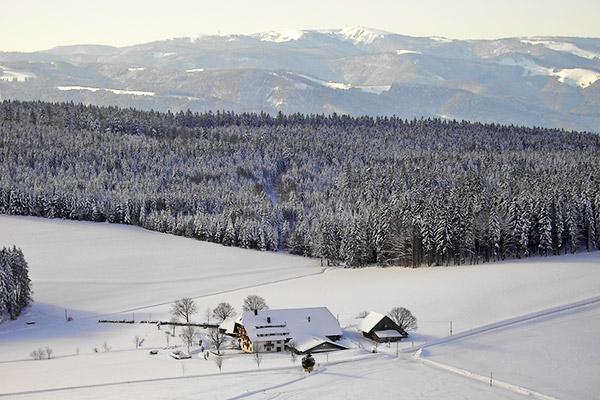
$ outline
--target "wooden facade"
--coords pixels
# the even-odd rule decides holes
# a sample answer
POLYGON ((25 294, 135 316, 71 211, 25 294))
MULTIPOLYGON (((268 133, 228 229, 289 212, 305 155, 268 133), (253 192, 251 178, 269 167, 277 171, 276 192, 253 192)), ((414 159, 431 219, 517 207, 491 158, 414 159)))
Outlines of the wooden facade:
POLYGON ((342 337, 342 332, 339 323, 329 310, 324 307, 316 308, 267 310, 255 310, 246 312, 237 318, 233 330, 239 341, 241 350, 246 353, 265 352, 282 352, 290 349, 302 353, 313 351, 325 351, 345 349, 343 345, 333 343, 342 337))
POLYGON ((389 317, 386 315, 382 315, 382 318, 367 331, 363 330, 363 335, 368 338, 374 341, 381 342, 391 342, 400 341, 404 338, 408 337, 407 333, 389 317), (377 332, 385 332, 390 331, 397 332, 397 334, 386 336, 378 335, 377 332))
POLYGON ((246 353, 263 352, 279 352, 287 350, 286 346, 289 339, 283 337, 279 339, 275 338, 271 338, 260 341, 252 341, 248 335, 244 326, 236 322, 235 328, 235 332, 240 344, 240 348, 246 353))

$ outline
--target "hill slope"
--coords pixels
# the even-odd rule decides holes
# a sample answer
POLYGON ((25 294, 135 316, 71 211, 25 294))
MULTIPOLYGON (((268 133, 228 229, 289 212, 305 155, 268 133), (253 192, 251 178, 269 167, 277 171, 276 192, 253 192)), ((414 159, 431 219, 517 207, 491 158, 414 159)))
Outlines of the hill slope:
MULTIPOLYGON (((493 371, 495 379, 511 382, 548 395, 593 398, 599 387, 594 364, 600 349, 593 345, 600 320, 598 304, 508 326, 501 321, 598 296, 600 281, 599 252, 577 255, 452 268, 401 268, 335 269, 303 277, 320 269, 302 265, 304 259, 249 251, 240 259, 238 250, 118 225, 0 216, 0 243, 13 243, 25 250, 38 300, 22 319, 0 323, 0 374, 5 378, 0 394, 12 398, 98 398, 130 396, 140 398, 197 398, 200 389, 206 398, 262 398, 267 397, 306 398, 307 393, 320 398, 347 398, 351 395, 390 397, 406 394, 412 398, 465 398, 516 399, 529 397, 411 361, 410 350, 413 340, 416 347, 439 340, 445 342, 427 347, 422 356, 483 374, 493 371), (320 367, 315 374, 307 375, 284 353, 265 355, 259 370, 251 356, 227 349, 221 375, 212 360, 204 360, 197 344, 192 347, 192 359, 183 361, 169 358, 164 328, 136 322, 146 319, 169 320, 170 304, 151 306, 164 300, 165 293, 174 299, 184 292, 195 298, 200 310, 193 321, 205 321, 204 310, 226 300, 237 309, 248 294, 262 295, 272 308, 326 306, 338 317, 351 350, 315 355, 320 367), (398 345, 408 351, 393 359, 395 347, 379 346, 379 355, 367 352, 371 345, 356 331, 358 312, 370 309, 385 313, 394 306, 407 306, 418 318, 420 329, 398 345), (136 324, 97 324, 99 310, 122 310, 133 300, 140 308, 135 311, 136 324), (34 361, 27 355, 34 349, 47 346, 55 350, 51 360, 34 361), (266 284, 256 284, 252 260, 263 262, 266 284), (470 329, 497 322, 500 328, 483 334, 468 335, 470 329), (221 274, 209 273, 216 254, 230 261, 219 265, 221 274), (97 282, 106 283, 101 296, 93 295, 97 282), (455 341, 448 337, 449 321, 453 321, 454 337, 464 336, 455 341), (135 349, 133 338, 137 335, 145 340, 140 349, 135 349), (173 258, 172 268, 151 268, 173 258), (175 268, 188 278, 188 283, 174 277, 175 268), (147 281, 154 281, 162 290, 148 290, 147 281), (578 340, 564 339, 566 327, 578 340), (65 322, 64 307, 75 320, 65 322), (146 254, 150 246, 163 257, 146 254), (40 391, 29 395, 11 395, 23 391, 40 391), (159 355, 149 356, 148 349, 159 349, 159 355), (103 341, 112 348, 109 353, 102 350, 103 341), (73 246, 86 254, 73 255, 73 246), (26 325, 27 320, 35 320, 36 325, 26 325), (242 273, 250 265, 251 274, 242 273), (130 260, 140 263, 131 268, 130 260), (224 293, 214 294, 218 286, 224 293), (122 296, 125 288, 130 298, 122 296)), ((185 350, 179 337, 171 337, 168 346, 185 350)), ((116 319, 133 317, 130 312, 111 316, 116 319)))

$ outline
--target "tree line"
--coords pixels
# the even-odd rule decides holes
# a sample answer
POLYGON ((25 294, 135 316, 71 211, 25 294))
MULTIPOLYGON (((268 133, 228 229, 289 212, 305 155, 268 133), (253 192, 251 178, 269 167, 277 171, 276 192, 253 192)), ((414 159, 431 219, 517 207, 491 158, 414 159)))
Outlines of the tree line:
POLYGON ((0 322, 5 311, 7 312, 11 320, 16 319, 21 313, 23 309, 27 307, 32 300, 31 282, 28 275, 28 265, 20 248, 14 246, 10 248, 3 247, 0 251, 0 322))
POLYGON ((128 224, 230 246, 275 251, 280 249, 352 267, 375 263, 382 265, 454 265, 542 255, 556 255, 600 248, 600 138, 592 133, 432 119, 405 120, 393 117, 352 117, 344 115, 319 115, 212 112, 200 114, 189 112, 170 113, 58 103, 4 101, 0 106, 0 213, 128 224))

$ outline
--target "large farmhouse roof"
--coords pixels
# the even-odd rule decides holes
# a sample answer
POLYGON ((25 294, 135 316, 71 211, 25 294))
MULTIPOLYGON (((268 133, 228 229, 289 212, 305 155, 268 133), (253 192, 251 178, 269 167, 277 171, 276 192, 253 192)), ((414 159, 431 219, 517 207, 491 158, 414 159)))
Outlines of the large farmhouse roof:
POLYGON ((311 308, 287 309, 267 310, 251 311, 245 312, 238 318, 237 323, 244 326, 246 333, 251 341, 282 340, 290 340, 298 343, 303 342, 312 338, 323 338, 337 336, 342 336, 341 329, 339 323, 336 319, 326 307, 311 308))

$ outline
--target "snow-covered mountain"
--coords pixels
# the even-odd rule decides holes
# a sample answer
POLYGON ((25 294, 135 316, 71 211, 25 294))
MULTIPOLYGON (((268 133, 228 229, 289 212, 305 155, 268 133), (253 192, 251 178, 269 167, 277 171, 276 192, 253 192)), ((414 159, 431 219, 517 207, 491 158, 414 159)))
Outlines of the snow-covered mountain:
POLYGON ((431 117, 600 131, 600 39, 551 37, 512 38, 495 40, 462 41, 436 37, 411 37, 365 28, 349 28, 337 30, 264 32, 248 35, 205 36, 167 40, 120 48, 92 45, 67 46, 36 53, 0 53, 0 99, 61 101, 65 100, 104 105, 116 105, 175 112, 182 110, 200 111, 222 109, 240 111, 367 114, 372 115, 396 115, 407 118, 431 117))

